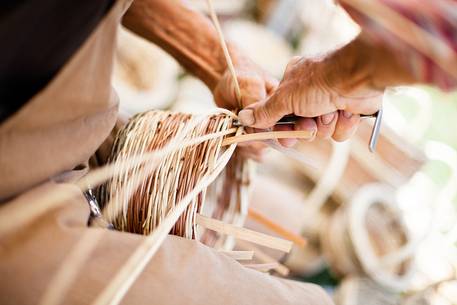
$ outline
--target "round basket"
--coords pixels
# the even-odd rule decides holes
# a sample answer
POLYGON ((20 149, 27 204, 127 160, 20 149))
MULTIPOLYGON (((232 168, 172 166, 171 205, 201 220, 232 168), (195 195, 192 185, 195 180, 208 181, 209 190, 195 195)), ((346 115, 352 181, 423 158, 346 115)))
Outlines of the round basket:
MULTIPOLYGON (((149 153, 164 151, 172 141, 179 147, 164 155, 155 167, 145 174, 146 166, 138 166, 122 175, 116 175, 100 188, 99 196, 105 218, 118 230, 147 235, 151 233, 177 204, 197 186, 216 165, 220 157, 227 149, 222 146, 223 134, 232 128, 233 117, 226 114, 219 114, 201 117, 196 117, 188 114, 159 111, 150 111, 134 116, 125 127, 119 131, 113 146, 109 162, 117 164, 116 168, 121 170, 127 160, 149 153), (216 134, 222 135, 192 144, 183 145, 186 141, 216 134)), ((211 231, 199 232, 195 220, 198 213, 233 224, 242 225, 247 213, 247 190, 249 186, 249 172, 244 160, 235 152, 223 171, 209 187, 204 189, 193 198, 185 211, 169 233, 191 239, 197 239, 208 245, 230 249, 231 241, 211 231)))
POLYGON ((342 276, 358 274, 365 275, 381 285, 397 291, 407 289, 410 284, 410 279, 413 269, 413 256, 395 259, 393 263, 386 263, 385 258, 394 256, 407 246, 411 241, 410 233, 403 221, 401 214, 396 207, 394 193, 391 188, 378 184, 364 186, 355 196, 353 200, 348 206, 338 209, 331 218, 322 225, 320 231, 320 236, 323 252, 329 263, 332 270, 338 275, 342 276))

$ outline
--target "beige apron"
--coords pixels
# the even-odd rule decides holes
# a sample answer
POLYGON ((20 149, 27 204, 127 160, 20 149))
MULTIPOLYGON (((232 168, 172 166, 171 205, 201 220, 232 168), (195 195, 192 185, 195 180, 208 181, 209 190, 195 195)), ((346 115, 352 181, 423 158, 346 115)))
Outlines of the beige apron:
MULTIPOLYGON (((86 232, 103 234, 101 239, 76 271, 69 287, 64 293, 63 304, 88 304, 93 301, 129 256, 145 237, 139 235, 85 227, 89 212, 87 203, 80 191, 73 184, 48 182, 52 176, 61 175, 86 161, 108 135, 116 120, 117 99, 110 85, 110 81, 116 33, 120 18, 129 5, 129 1, 119 0, 90 37, 47 87, 0 127, 0 198, 6 198, 22 192, 17 198, 0 206, 0 213, 5 213, 5 206, 10 210, 34 204, 33 199, 53 188, 59 188, 74 195, 72 200, 68 200, 62 207, 51 210, 14 232, 0 237, 0 304, 37 304, 49 289, 56 289, 51 284, 61 266, 74 250, 78 242, 86 232)), ((330 304, 328 297, 316 286, 287 281, 245 268, 237 262, 195 241, 169 236, 123 300, 123 304, 165 304, 169 305, 196 304, 330 304)))

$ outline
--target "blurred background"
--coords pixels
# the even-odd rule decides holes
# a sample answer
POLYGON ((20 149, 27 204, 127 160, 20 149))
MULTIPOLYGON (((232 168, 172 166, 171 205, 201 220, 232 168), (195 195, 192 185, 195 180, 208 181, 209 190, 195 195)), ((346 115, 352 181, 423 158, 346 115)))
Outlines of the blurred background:
MULTIPOLYGON (((271 257, 280 260, 288 271, 288 276, 298 280, 314 282, 326 288, 338 304, 457 304, 457 92, 445 93, 433 88, 419 86, 412 87, 388 88, 384 98, 384 117, 381 137, 375 154, 369 153, 367 145, 373 121, 365 120, 354 138, 344 143, 321 141, 299 143, 294 149, 279 151, 271 150, 262 164, 257 165, 258 175, 252 185, 252 206, 308 241, 304 248, 296 247, 287 257, 277 253, 267 253, 271 257)), ((310 57, 325 54, 346 43, 357 35, 360 29, 341 8, 326 0, 214 0, 227 40, 238 45, 258 64, 280 80, 290 58, 295 55, 310 57)), ((154 45, 123 29, 120 32, 113 83, 121 99, 121 111, 131 115, 148 109, 161 109, 197 113, 215 106, 210 92, 199 80, 185 73, 173 59, 154 45)), ((188 0, 189 5, 206 13, 206 0, 188 0)), ((260 225, 250 220, 248 226, 255 228, 260 225)))

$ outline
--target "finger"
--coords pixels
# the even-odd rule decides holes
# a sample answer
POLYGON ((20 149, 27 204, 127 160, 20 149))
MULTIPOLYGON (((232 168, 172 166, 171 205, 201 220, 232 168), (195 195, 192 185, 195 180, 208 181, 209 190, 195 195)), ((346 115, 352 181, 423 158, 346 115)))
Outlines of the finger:
POLYGON ((237 108, 237 104, 235 87, 231 76, 226 72, 218 83, 213 93, 216 104, 220 107, 229 109, 233 109, 237 108))
POLYGON ((309 132, 312 136, 306 141, 310 141, 314 140, 318 129, 317 124, 314 118, 300 118, 296 123, 294 126, 294 130, 299 131, 305 131, 309 132))
POLYGON ((331 113, 330 113, 320 116, 316 118, 317 126, 317 137, 323 139, 327 139, 331 137, 334 133, 337 121, 338 121, 338 112, 336 111, 331 113))
POLYGON ((333 139, 340 142, 346 140, 352 136, 355 132, 360 121, 360 115, 355 115, 347 111, 340 111, 333 136, 333 139))
POLYGON ((272 96, 263 101, 258 102, 251 105, 247 108, 242 110, 239 114, 239 119, 242 124, 246 126, 252 126, 258 128, 267 128, 272 126, 280 119, 285 115, 292 113, 292 110, 290 106, 290 103, 283 99, 278 95, 278 90, 272 96))
POLYGON ((239 75, 238 78, 241 94, 241 103, 244 108, 249 105, 264 99, 266 98, 266 89, 264 80, 260 76, 256 74, 245 74, 239 75))
MULTIPOLYGON (((241 99, 241 104, 243 108, 255 102, 266 99, 267 94, 266 85, 264 79, 255 73, 245 72, 240 72, 237 78, 240 87, 241 99)), ((238 103, 235 84, 232 77, 229 73, 225 73, 214 91, 214 97, 217 105, 226 108, 233 109, 238 108, 238 103)))
MULTIPOLYGON (((278 139, 278 141, 282 146, 287 147, 291 147, 295 145, 298 141, 297 139, 293 138, 287 138, 283 139, 278 139)), ((273 128, 276 131, 293 131, 294 129, 293 125, 278 125, 273 128)))

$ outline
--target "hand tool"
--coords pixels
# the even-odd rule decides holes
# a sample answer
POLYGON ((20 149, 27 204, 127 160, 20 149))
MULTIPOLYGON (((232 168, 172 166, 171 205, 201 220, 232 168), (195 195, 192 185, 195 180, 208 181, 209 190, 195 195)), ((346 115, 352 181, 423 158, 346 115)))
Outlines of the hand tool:
MULTIPOLYGON (((379 111, 373 114, 368 115, 362 114, 359 116, 363 119, 368 118, 375 118, 374 126, 373 127, 369 142, 369 149, 371 152, 375 152, 378 139, 381 127, 382 117, 383 111, 381 108, 379 111)), ((294 125, 301 117, 291 114, 292 115, 287 115, 280 119, 275 125, 294 125)), ((242 126, 238 121, 234 121, 234 126, 242 126)))

